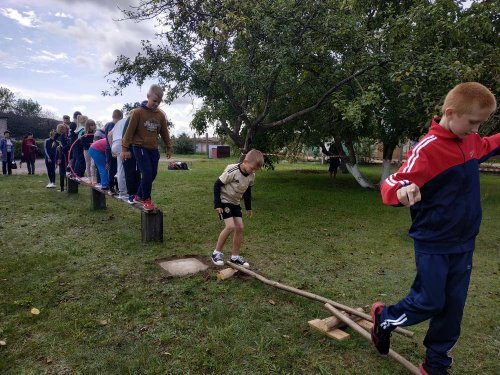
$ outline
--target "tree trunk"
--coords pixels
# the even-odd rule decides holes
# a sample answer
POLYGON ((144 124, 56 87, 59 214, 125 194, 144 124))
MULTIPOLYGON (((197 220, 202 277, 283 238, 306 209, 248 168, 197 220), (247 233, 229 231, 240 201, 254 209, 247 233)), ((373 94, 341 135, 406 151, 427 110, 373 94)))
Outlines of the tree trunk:
POLYGON ((360 172, 357 164, 352 164, 348 162, 346 164, 347 169, 356 180, 361 187, 366 188, 375 189, 375 185, 370 181, 360 172))
POLYGON ((389 177, 390 173, 391 161, 386 159, 384 159, 382 165, 382 169, 380 181, 380 186, 384 182, 387 177, 389 177))
POLYGON ((383 143, 383 159, 381 175, 380 181, 380 185, 383 185, 382 184, 387 177, 389 177, 390 173, 390 168, 392 160, 392 155, 396 146, 396 145, 388 143, 383 143))

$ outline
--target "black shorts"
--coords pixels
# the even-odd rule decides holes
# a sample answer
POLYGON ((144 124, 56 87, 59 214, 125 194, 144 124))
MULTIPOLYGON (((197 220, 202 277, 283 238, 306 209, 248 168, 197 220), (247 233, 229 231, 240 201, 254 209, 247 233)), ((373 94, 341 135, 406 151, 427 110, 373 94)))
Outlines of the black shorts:
POLYGON ((223 219, 231 218, 232 217, 242 217, 242 213, 241 206, 227 203, 222 203, 222 207, 223 211, 222 214, 223 219))

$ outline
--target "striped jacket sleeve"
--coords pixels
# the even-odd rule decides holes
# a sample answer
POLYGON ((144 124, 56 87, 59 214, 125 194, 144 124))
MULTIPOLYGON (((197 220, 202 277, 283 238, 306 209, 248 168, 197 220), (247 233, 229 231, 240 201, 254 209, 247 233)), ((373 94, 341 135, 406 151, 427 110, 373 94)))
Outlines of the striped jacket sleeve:
POLYGON ((480 163, 484 162, 494 155, 500 154, 500 133, 487 137, 481 138, 477 135, 475 141, 475 146, 478 159, 480 163))
POLYGON ((428 135, 421 140, 412 150, 410 150, 404 163, 397 172, 389 176, 383 183, 381 187, 381 191, 383 203, 389 205, 399 205, 400 203, 397 197, 397 190, 403 187, 414 183, 420 188, 427 182, 429 174, 428 175, 429 168, 428 159, 426 152, 430 144, 438 138, 433 135, 428 135))

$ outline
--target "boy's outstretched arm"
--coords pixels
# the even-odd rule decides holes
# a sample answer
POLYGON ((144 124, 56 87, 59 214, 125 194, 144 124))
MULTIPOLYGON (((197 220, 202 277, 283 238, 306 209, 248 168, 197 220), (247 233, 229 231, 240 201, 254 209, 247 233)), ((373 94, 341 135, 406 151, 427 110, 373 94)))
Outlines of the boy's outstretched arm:
POLYGON ((487 137, 482 138, 477 134, 475 135, 476 151, 479 163, 483 162, 495 155, 500 155, 500 133, 487 137))
POLYGON ((402 205, 408 207, 420 201, 421 199, 420 188, 429 180, 429 161, 427 154, 432 144, 437 138, 431 135, 423 138, 413 149, 408 152, 406 160, 396 173, 390 175, 383 183, 381 187, 382 200, 384 204, 397 206, 402 205))

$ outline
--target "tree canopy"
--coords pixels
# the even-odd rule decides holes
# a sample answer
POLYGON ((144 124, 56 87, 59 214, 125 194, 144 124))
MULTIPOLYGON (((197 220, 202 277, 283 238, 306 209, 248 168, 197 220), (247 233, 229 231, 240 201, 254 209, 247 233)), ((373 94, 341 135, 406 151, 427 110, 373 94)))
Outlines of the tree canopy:
MULTIPOLYGON (((257 145, 265 150, 277 149, 300 137, 304 142, 317 145, 333 138, 347 146, 350 163, 356 163, 353 145, 357 139, 369 137, 383 142, 388 156, 402 139, 417 139, 425 130, 432 116, 439 114, 439 105, 444 95, 457 83, 470 80, 482 82, 498 93, 500 42, 498 35, 498 7, 494 1, 473 2, 469 8, 463 8, 462 1, 440 0, 414 0, 387 1, 341 0, 304 1, 296 0, 141 0, 139 6, 124 10, 125 18, 137 21, 153 18, 158 22, 158 33, 153 41, 143 41, 143 49, 133 58, 119 56, 110 74, 111 94, 119 94, 123 88, 134 82, 141 84, 148 78, 155 78, 167 89, 166 102, 183 95, 194 95, 203 99, 203 106, 195 113, 191 126, 201 134, 211 125, 231 139, 243 152, 257 145)), ((498 122, 493 122, 490 129, 498 129, 498 122)))

